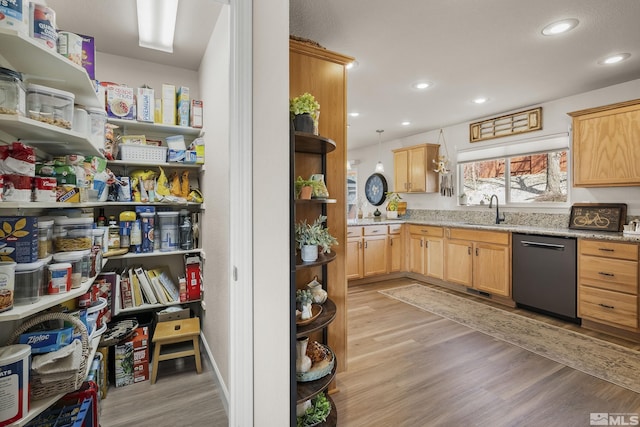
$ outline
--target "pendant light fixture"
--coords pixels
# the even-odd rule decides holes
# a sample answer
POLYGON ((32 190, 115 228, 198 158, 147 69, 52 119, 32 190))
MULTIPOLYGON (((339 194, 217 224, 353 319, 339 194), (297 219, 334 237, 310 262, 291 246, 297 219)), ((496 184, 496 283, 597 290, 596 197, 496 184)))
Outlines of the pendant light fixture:
POLYGON ((382 162, 380 157, 381 147, 381 134, 385 131, 383 130, 376 130, 379 136, 378 137, 379 141, 378 152, 378 159, 379 159, 375 167, 375 172, 378 173, 383 173, 384 171, 384 166, 382 162))

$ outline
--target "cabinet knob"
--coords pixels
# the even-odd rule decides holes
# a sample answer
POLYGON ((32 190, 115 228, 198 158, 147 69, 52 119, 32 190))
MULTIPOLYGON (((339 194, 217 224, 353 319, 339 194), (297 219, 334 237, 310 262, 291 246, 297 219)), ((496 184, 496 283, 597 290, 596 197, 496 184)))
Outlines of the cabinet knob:
POLYGON ((471 255, 471 247, 468 247, 468 255, 471 255))
POLYGON ((364 247, 365 249, 368 248, 368 242, 364 242, 364 247))

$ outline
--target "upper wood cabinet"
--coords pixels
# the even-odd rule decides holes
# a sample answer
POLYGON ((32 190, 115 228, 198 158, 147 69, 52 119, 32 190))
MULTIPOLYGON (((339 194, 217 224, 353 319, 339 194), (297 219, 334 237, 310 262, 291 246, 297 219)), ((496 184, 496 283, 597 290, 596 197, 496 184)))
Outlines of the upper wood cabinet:
POLYGON ((402 193, 431 193, 439 191, 438 175, 435 171, 436 164, 432 162, 438 158, 439 145, 435 144, 423 144, 394 150, 394 191, 402 193))
POLYGON ((573 119, 573 185, 579 187, 633 186, 640 185, 640 99, 568 113, 573 119))

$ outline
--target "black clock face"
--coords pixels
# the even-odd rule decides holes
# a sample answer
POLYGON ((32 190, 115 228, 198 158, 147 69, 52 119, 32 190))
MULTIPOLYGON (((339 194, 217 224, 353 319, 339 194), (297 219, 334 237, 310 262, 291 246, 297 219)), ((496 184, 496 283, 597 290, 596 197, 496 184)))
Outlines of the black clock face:
POLYGON ((382 174, 374 173, 367 180, 365 186, 365 194, 368 200, 371 204, 375 206, 379 206, 383 203, 386 198, 387 187, 387 183, 385 178, 382 174))

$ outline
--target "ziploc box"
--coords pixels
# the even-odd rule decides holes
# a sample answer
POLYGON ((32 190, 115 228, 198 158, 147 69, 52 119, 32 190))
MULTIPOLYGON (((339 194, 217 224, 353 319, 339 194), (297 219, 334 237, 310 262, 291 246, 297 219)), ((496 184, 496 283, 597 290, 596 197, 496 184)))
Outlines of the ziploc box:
POLYGON ((161 99, 162 105, 162 124, 176 125, 176 89, 174 85, 167 84, 163 84, 162 87, 161 99))
POLYGON ((33 216, 2 216, 0 219, 0 241, 2 256, 7 257, 18 263, 30 263, 38 261, 38 224, 37 217, 33 216))
POLYGON ((30 345, 32 354, 40 354, 55 351, 71 343, 73 336, 74 327, 69 327, 63 329, 55 330, 41 331, 21 334, 19 338, 19 343, 30 345))
POLYGON ((131 120, 135 120, 134 89, 126 86, 114 85, 108 85, 106 88, 106 108, 108 117, 120 119, 131 120))
POLYGON ((90 80, 95 80, 95 59, 96 55, 95 44, 95 40, 93 36, 78 34, 82 39, 82 66, 87 72, 89 76, 90 80))
POLYGON ((137 88, 136 105, 137 116, 136 117, 137 121, 146 122, 154 122, 154 110, 155 106, 154 93, 154 89, 146 87, 137 88))

